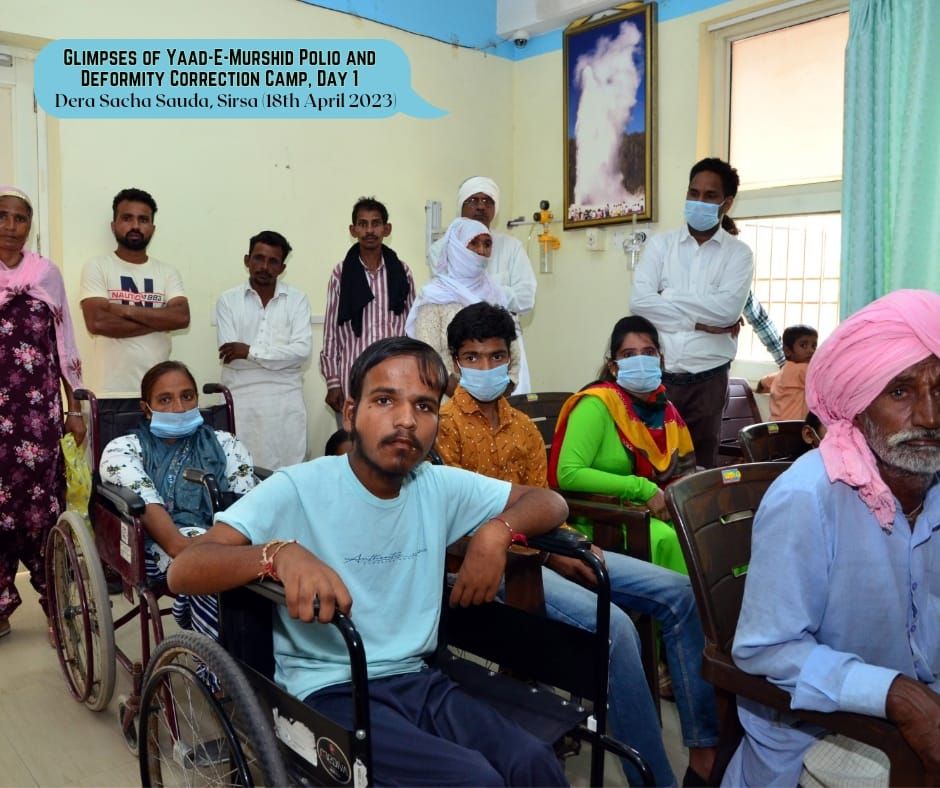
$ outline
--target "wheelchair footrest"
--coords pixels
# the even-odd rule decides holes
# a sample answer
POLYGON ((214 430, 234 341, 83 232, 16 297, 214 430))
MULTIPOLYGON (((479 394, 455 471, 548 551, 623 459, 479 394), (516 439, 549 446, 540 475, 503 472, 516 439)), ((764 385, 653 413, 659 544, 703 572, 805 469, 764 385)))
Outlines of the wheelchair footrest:
POLYGON ((484 666, 449 653, 435 662, 436 666, 456 682, 470 695, 484 701, 540 739, 552 744, 581 723, 590 715, 590 709, 578 703, 569 701, 552 691, 539 688, 490 670, 484 666))

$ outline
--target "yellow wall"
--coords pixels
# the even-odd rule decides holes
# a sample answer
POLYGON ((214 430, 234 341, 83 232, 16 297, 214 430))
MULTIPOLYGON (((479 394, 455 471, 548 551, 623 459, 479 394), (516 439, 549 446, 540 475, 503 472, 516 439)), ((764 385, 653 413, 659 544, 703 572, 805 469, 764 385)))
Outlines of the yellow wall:
MULTIPOLYGON (((314 313, 323 313, 328 274, 349 247, 349 211, 359 195, 376 194, 389 208, 394 231, 388 242, 411 265, 419 285, 428 279, 424 256, 424 200, 440 199, 450 211, 458 182, 471 173, 510 173, 512 128, 512 63, 290 0, 165 0, 129 3, 124 0, 33 0, 5 6, 1 26, 5 33, 45 37, 227 37, 386 38, 400 45, 411 60, 413 84, 420 95, 451 114, 432 122, 401 116, 376 121, 147 121, 77 120, 53 122, 59 146, 49 152, 57 182, 51 184, 55 261, 62 266, 77 322, 81 323, 77 297, 82 262, 114 246, 109 227, 111 198, 122 187, 134 185, 151 191, 158 203, 157 232, 150 248, 153 255, 176 265, 182 273, 193 313, 190 329, 174 337, 174 356, 188 362, 200 381, 218 379, 215 333, 209 322, 215 295, 241 281, 248 237, 265 227, 283 232, 295 247, 284 280, 308 293, 314 313)), ((316 326, 314 359, 306 378, 311 452, 317 456, 336 423, 322 400, 326 391, 316 363, 322 339, 316 326)), ((90 343, 81 328, 79 335, 82 353, 90 353, 90 343)), ((511 201, 511 178, 506 177, 506 196, 511 201)))
MULTIPOLYGON (((400 45, 409 56, 416 92, 451 114, 433 122, 400 116, 378 121, 52 121, 50 139, 53 256, 63 269, 78 325, 82 324, 76 296, 82 262, 114 246, 109 230, 111 197, 122 187, 135 185, 151 191, 160 205, 152 254, 180 268, 191 301, 192 325, 174 338, 174 356, 190 363, 200 382, 218 378, 215 335, 209 321, 215 295, 243 279, 242 258, 248 237, 264 227, 284 232, 294 246, 285 280, 308 293, 315 313, 323 313, 327 275, 349 246, 349 208, 360 194, 375 194, 389 206, 394 230, 389 242, 412 267, 419 287, 427 278, 423 236, 425 199, 442 200, 445 224, 453 216, 456 185, 469 174, 488 173, 500 182, 503 194, 499 224, 518 214, 532 215, 540 199, 549 199, 560 216, 562 201, 562 59, 560 51, 513 63, 290 0, 168 0, 128 3, 124 0, 33 0, 5 4, 0 39, 27 36, 46 38, 235 37, 386 38, 400 45)), ((621 249, 587 253, 583 230, 561 233, 563 247, 556 254, 553 275, 539 274, 537 309, 527 322, 526 341, 535 390, 573 389, 590 379, 598 366, 610 327, 628 308, 630 278, 621 249)), ((679 223, 688 168, 697 156, 712 152, 698 145, 699 44, 702 22, 748 6, 749 0, 733 0, 708 11, 663 23, 658 28, 657 224, 652 231, 679 223)), ((311 453, 316 456, 335 424, 323 401, 325 389, 316 364, 321 332, 316 328, 314 359, 306 378, 311 453)), ((527 246, 538 271, 538 249, 534 239, 527 246)), ((80 328, 81 350, 90 353, 90 343, 80 328)), ((525 242, 529 228, 514 231, 525 242)), ((607 227, 608 242, 618 228, 607 227)))

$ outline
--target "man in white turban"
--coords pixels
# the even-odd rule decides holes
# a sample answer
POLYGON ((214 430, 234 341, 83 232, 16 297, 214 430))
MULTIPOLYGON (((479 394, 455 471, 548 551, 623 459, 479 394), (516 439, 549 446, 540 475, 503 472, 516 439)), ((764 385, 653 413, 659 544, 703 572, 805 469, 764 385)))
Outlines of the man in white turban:
MULTIPOLYGON (((521 242, 513 236, 493 231, 492 222, 499 209, 500 189, 492 179, 482 176, 472 176, 459 185, 457 196, 457 214, 462 217, 479 221, 490 230, 493 242, 492 251, 486 272, 504 293, 506 307, 516 318, 517 339, 519 347, 519 379, 513 393, 517 394, 530 393, 531 387, 521 328, 518 317, 534 308, 537 283, 531 262, 521 242)), ((438 265, 444 246, 443 237, 429 247, 427 258, 432 274, 437 272, 438 265)))

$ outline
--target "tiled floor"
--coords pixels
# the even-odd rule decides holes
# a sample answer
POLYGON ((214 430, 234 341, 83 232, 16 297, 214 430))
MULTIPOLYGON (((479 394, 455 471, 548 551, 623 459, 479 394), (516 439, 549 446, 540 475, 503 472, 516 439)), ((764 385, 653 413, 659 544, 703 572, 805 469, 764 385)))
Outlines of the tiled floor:
MULTIPOLYGON (((25 601, 11 619, 13 633, 0 640, 0 786, 127 786, 140 784, 136 758, 126 749, 117 722, 117 697, 129 689, 129 678, 119 668, 114 698, 106 711, 94 714, 69 697, 54 650, 48 646, 44 618, 26 574, 22 573, 17 576, 17 586, 25 601)), ((678 721, 674 704, 664 703, 663 708, 664 738, 675 773, 680 776, 684 773, 687 755, 680 742, 678 721)), ((568 761, 567 772, 573 785, 588 785, 588 757, 586 748, 579 757, 568 761)), ((625 785, 618 762, 609 758, 606 783, 613 786, 625 785)), ((117 633, 123 647, 133 651, 137 629, 117 633)))

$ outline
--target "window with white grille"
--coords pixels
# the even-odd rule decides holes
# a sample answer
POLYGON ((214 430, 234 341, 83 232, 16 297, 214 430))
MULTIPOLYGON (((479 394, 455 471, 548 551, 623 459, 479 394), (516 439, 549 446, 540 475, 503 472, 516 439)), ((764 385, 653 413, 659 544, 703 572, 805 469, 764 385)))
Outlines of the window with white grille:
MULTIPOLYGON (((715 111, 710 118, 714 150, 726 151, 728 159, 738 170, 742 183, 731 214, 741 230, 740 238, 752 248, 755 257, 754 296, 764 305, 781 334, 788 325, 803 323, 816 327, 822 339, 838 324, 841 241, 841 180, 844 53, 848 34, 847 3, 836 0, 792 1, 755 8, 708 24, 713 64, 711 82, 715 111)), ((738 359, 768 362, 771 357, 747 324, 739 337, 738 359)))

